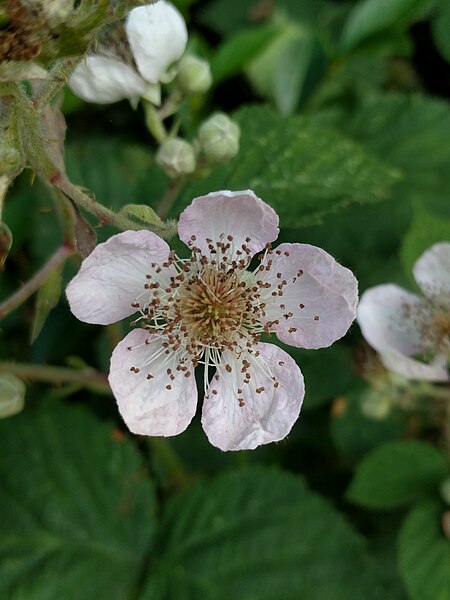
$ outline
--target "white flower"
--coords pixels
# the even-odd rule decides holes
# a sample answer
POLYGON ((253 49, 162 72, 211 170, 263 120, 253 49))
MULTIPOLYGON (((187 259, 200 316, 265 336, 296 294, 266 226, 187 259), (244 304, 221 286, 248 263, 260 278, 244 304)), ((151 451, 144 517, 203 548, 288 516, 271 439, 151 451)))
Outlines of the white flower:
POLYGON ((127 39, 132 52, 135 64, 128 64, 118 56, 103 53, 91 54, 81 61, 70 78, 69 85, 73 92, 87 102, 110 103, 129 98, 134 104, 141 97, 145 97, 155 103, 159 103, 159 83, 170 79, 169 67, 183 55, 187 41, 187 30, 183 17, 172 4, 164 0, 160 0, 152 4, 136 8, 129 13, 125 25, 127 39))
POLYGON ((239 192, 221 191, 197 198, 180 216, 178 228, 180 238, 192 251, 190 259, 178 259, 162 239, 148 231, 130 231, 118 234, 96 247, 67 288, 67 295, 72 312, 82 321, 100 324, 113 323, 138 311, 138 318, 131 325, 138 324, 115 349, 112 356, 109 381, 122 415, 130 430, 139 434, 165 436, 177 435, 188 426, 196 411, 197 391, 193 370, 200 363, 204 364, 204 400, 201 423, 211 443, 224 450, 252 449, 262 444, 283 439, 289 432, 299 414, 304 394, 303 376, 294 360, 278 346, 261 341, 261 335, 275 333, 282 342, 304 348, 327 347, 345 334, 356 314, 357 283, 352 273, 324 251, 311 245, 283 243, 272 251, 270 244, 278 236, 278 218, 274 210, 249 191, 239 192), (247 270, 253 255, 262 252, 255 270, 247 270), (216 367, 215 375, 210 380, 209 367, 216 367))
POLYGON ((437 381, 445 381, 449 380, 448 362, 450 355, 450 243, 443 242, 434 245, 423 254, 414 265, 413 274, 423 294, 422 298, 393 284, 380 285, 369 289, 362 296, 358 311, 358 321, 364 336, 371 346, 379 352, 386 368, 400 374, 409 379, 437 381), (422 358, 425 362, 418 360, 415 356, 422 358))

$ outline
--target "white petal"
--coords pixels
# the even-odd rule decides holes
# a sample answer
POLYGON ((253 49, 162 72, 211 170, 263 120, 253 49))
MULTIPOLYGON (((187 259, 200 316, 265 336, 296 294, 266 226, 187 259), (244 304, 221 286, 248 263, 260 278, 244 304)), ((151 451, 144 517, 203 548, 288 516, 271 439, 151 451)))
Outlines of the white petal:
POLYGON ((69 80, 68 85, 76 95, 88 102, 103 104, 113 103, 125 99, 135 100, 146 94, 146 83, 133 68, 118 60, 98 55, 89 55, 79 63, 69 80))
POLYGON ((444 356, 438 356, 431 364, 426 364, 412 358, 406 356, 395 350, 388 350, 380 355, 383 363, 388 370, 398 373, 408 379, 413 380, 443 382, 449 380, 449 373, 447 367, 448 359, 444 356))
POLYGON ((436 304, 450 309, 450 243, 442 242, 434 245, 423 254, 416 262, 413 271, 414 276, 424 295, 436 304))
MULTIPOLYGON (((103 325, 115 322, 136 312, 131 305, 142 292, 147 281, 146 273, 156 277, 151 265, 152 261, 161 264, 167 260, 170 250, 166 242, 150 231, 127 231, 113 236, 106 242, 98 245, 94 250, 83 262, 79 272, 70 282, 66 292, 72 313, 81 321, 103 325)), ((158 277, 167 278, 174 273, 171 269, 164 269, 158 277)))
POLYGON ((109 381, 123 419, 131 431, 138 434, 154 436, 172 436, 184 431, 191 421, 195 413, 197 401, 197 389, 191 363, 184 363, 188 370, 183 372, 177 369, 180 363, 180 355, 175 353, 166 355, 162 345, 163 339, 150 335, 144 329, 134 329, 116 347, 111 358, 109 381), (137 373, 130 368, 140 369, 137 373), (147 378, 148 374, 153 375, 151 379, 147 378), (191 373, 187 378, 186 372, 191 373), (171 380, 169 373, 174 376, 171 380))
POLYGON ((304 395, 303 377, 299 368, 291 357, 280 348, 272 344, 261 343, 254 347, 259 352, 259 356, 248 354, 246 358, 250 364, 249 371, 251 378, 249 383, 244 383, 244 375, 242 371, 242 356, 237 361, 235 356, 229 352, 224 353, 221 368, 211 382, 205 397, 202 414, 202 424, 210 442, 215 446, 223 450, 236 450, 253 449, 263 444, 283 439, 288 434, 299 415, 304 395), (274 388, 274 381, 270 378, 274 376, 278 385, 274 388), (243 400, 244 406, 239 406, 239 399, 243 400), (231 369, 230 373, 226 368, 227 363, 231 369))
POLYGON ((314 246, 294 243, 296 244, 281 244, 262 262, 270 268, 257 273, 259 278, 273 286, 267 290, 266 322, 279 320, 271 329, 281 341, 293 346, 313 349, 327 347, 345 334, 355 318, 358 294, 357 281, 351 271, 337 263, 333 257, 323 250, 314 246), (272 295, 279 285, 283 286, 280 291, 281 295, 272 295))
POLYGON ((424 348, 422 339, 421 330, 424 324, 431 316, 430 312, 424 302, 416 295, 405 290, 394 284, 385 284, 368 289, 362 296, 359 304, 357 319, 364 337, 373 348, 382 354, 394 350, 406 356, 410 356, 422 352, 424 348))
POLYGON ((185 22, 180 12, 171 3, 162 0, 148 5, 135 8, 130 12, 125 25, 127 35, 139 72, 146 81, 157 83, 171 64, 180 58, 184 52, 187 42, 187 30, 185 22))
POLYGON ((250 190, 233 192, 229 191, 220 191, 196 198, 192 202, 181 214, 178 225, 179 238, 187 244, 200 248, 205 256, 210 256, 209 244, 222 240, 233 245, 229 253, 233 258, 246 257, 241 245, 246 245, 250 252, 249 257, 261 250, 269 243, 275 240, 279 234, 278 223, 278 216, 272 208, 261 200, 250 190), (233 238, 231 243, 227 238, 230 234, 233 238))

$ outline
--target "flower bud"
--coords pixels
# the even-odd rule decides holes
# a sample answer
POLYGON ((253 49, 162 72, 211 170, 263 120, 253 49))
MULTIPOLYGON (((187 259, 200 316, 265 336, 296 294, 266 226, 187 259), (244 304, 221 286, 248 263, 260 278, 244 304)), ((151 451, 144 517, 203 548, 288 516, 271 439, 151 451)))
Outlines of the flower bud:
POLYGON ((231 120, 228 116, 222 113, 216 113, 201 125, 199 132, 199 138, 202 149, 208 161, 214 163, 224 162, 234 157, 239 152, 239 146, 240 130, 237 124, 231 120))
POLYGON ((179 138, 169 139, 162 143, 156 155, 156 162, 170 178, 175 178, 192 173, 196 167, 196 159, 194 150, 191 144, 179 138))
POLYGON ((212 83, 212 77, 209 63, 207 61, 194 56, 186 55, 180 61, 178 65, 178 81, 181 88, 186 94, 201 94, 207 91, 210 87, 212 83))

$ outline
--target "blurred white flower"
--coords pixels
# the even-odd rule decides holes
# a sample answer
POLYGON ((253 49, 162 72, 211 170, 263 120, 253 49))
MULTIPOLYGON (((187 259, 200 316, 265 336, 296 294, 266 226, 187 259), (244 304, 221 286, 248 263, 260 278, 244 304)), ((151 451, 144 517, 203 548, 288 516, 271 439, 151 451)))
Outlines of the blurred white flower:
POLYGON ((416 281, 423 294, 422 298, 393 284, 380 285, 369 289, 362 295, 359 306, 357 319, 364 337, 373 348, 379 352, 386 368, 414 380, 445 381, 449 379, 448 363, 450 355, 450 243, 442 242, 434 245, 423 254, 414 265, 413 272, 416 281))
POLYGON ((89 54, 79 64, 70 78, 69 86, 76 95, 88 102, 104 104, 116 102, 127 98, 134 104, 143 97, 158 105, 160 99, 160 90, 159 83, 169 81, 175 75, 170 70, 171 65, 181 57, 186 47, 188 35, 185 22, 179 11, 170 3, 162 0, 155 3, 133 9, 128 15, 125 25, 126 37, 132 53, 132 58, 129 65, 122 56, 111 54, 103 48, 96 54, 89 54))

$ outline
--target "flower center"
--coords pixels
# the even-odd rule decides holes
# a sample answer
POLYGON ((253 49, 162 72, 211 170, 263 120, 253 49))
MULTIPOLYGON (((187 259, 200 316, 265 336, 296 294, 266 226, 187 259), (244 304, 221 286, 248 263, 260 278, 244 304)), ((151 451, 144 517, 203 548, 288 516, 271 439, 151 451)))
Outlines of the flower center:
POLYGON ((426 335, 433 340, 435 349, 439 352, 448 353, 450 352, 450 315, 442 311, 437 311, 434 315, 428 331, 426 335))
POLYGON ((176 311, 190 336, 194 340, 204 345, 216 347, 221 349, 234 344, 236 335, 243 323, 247 323, 253 313, 258 313, 258 307, 253 305, 255 300, 251 290, 237 273, 232 270, 228 272, 207 266, 204 270, 187 278, 181 285, 176 306, 176 311))

